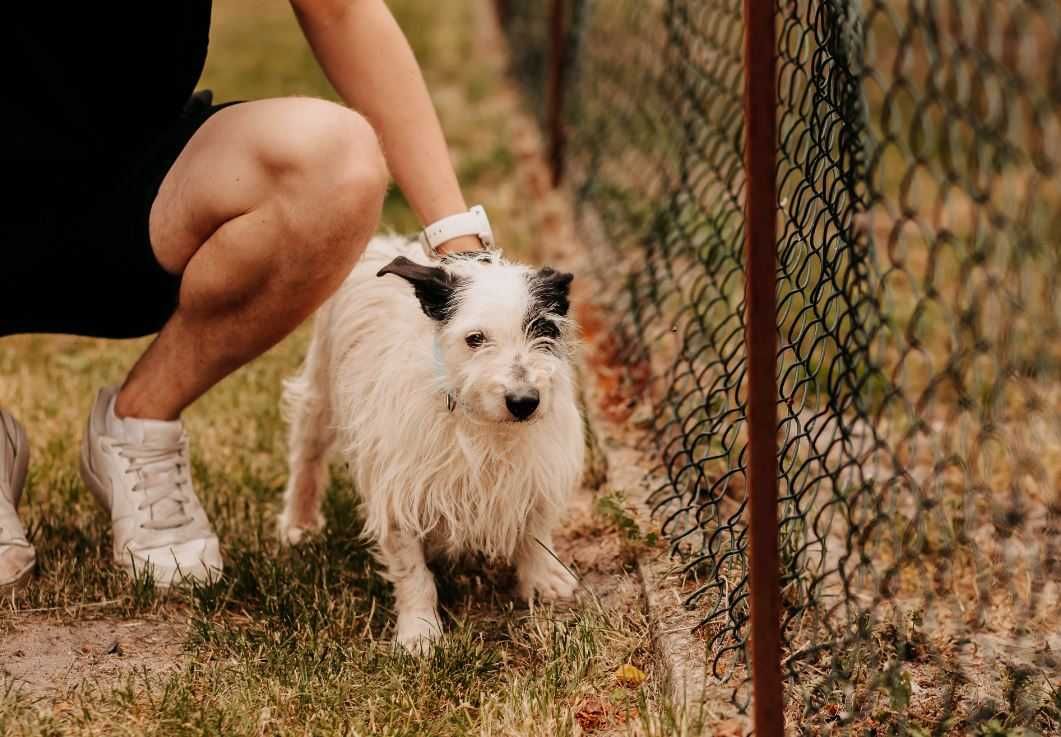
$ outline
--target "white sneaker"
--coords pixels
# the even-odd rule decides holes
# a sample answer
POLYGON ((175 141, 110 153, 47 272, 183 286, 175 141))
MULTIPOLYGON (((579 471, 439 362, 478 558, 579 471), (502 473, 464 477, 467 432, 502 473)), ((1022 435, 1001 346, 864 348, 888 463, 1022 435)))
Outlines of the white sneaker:
POLYGON ((16 513, 28 470, 30 449, 27 436, 21 425, 8 413, 0 409, 0 590, 6 591, 20 586, 26 582, 34 569, 36 561, 35 549, 28 541, 23 527, 16 513))
POLYGON ((180 421, 163 421, 116 417, 114 406, 118 386, 101 389, 90 414, 81 454, 81 473, 85 483, 112 516, 114 560, 130 574, 149 570, 157 585, 167 587, 191 579, 202 581, 217 578, 223 570, 218 541, 194 492, 190 474, 187 437, 180 421))

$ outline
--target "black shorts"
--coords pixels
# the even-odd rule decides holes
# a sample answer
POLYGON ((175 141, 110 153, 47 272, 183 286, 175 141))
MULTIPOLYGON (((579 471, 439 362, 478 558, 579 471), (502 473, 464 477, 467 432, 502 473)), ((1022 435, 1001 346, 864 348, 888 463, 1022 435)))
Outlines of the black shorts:
POLYGON ((199 93, 189 101, 181 116, 129 151, 117 152, 111 160, 80 169, 76 181, 54 189, 43 187, 0 203, 0 336, 22 333, 58 333, 111 338, 133 338, 157 332, 176 310, 181 277, 164 270, 155 258, 149 236, 148 217, 162 181, 183 148, 202 124, 222 106, 212 104, 208 93, 199 93))

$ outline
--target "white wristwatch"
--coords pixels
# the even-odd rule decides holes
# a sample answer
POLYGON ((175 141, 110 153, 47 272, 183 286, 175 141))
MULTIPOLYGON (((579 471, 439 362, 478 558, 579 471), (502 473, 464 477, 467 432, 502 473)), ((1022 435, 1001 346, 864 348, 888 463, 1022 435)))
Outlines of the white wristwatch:
POLYGON ((490 223, 485 210, 481 205, 475 205, 468 211, 443 218, 429 225, 420 233, 419 240, 427 256, 433 259, 440 258, 438 248, 447 242, 460 237, 472 235, 477 237, 486 249, 495 249, 494 239, 490 223))

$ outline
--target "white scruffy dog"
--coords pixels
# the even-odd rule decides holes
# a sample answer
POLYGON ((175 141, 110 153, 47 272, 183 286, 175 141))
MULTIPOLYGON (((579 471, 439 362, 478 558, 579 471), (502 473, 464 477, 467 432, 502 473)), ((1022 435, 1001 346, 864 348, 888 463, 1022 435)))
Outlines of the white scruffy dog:
POLYGON ((278 529, 284 542, 298 543, 306 532, 322 529, 321 498, 327 482, 329 453, 335 447, 348 463, 363 503, 366 536, 376 544, 378 557, 395 587, 398 643, 418 652, 440 635, 435 581, 426 564, 430 556, 477 552, 515 563, 521 596, 548 599, 570 597, 577 583, 553 553, 551 535, 582 472, 584 445, 571 359, 573 335, 567 316, 571 275, 507 262, 496 253, 463 254, 429 262, 416 243, 394 236, 375 237, 355 269, 317 315, 312 341, 301 373, 286 384, 285 401, 290 423, 290 477, 278 529))

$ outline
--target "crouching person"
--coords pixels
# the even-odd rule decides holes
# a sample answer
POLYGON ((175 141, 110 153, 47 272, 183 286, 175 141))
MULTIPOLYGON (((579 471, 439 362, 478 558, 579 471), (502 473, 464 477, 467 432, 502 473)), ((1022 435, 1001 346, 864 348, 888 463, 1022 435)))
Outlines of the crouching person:
MULTIPOLYGON (((6 15, 14 43, 4 44, 0 58, 19 75, 0 90, 0 161, 18 193, 0 200, 0 225, 6 259, 0 271, 0 334, 61 333, 110 338, 158 334, 121 384, 99 390, 82 440, 81 471, 87 486, 111 515, 115 561, 127 570, 149 570, 160 586, 215 576, 223 569, 218 541, 196 495, 180 413, 208 389, 285 337, 340 286, 376 228, 390 171, 425 226, 467 210, 425 85, 407 41, 382 0, 292 0, 297 18, 321 66, 348 107, 314 99, 284 98, 215 106, 205 95, 193 95, 206 56, 211 10, 210 0, 167 0, 140 4, 15 5, 6 15)), ((0 409, 0 588, 23 583, 33 571, 36 555, 16 512, 26 475, 29 447, 25 429, 0 409)), ((460 233, 439 247, 439 253, 480 249, 477 236, 460 233)))

